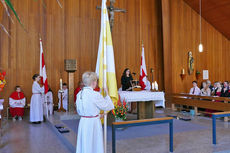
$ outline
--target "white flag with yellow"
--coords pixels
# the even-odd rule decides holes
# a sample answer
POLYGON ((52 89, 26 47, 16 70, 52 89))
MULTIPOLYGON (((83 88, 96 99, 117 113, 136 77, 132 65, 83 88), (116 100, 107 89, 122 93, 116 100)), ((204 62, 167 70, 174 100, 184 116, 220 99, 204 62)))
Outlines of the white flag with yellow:
POLYGON ((103 87, 104 88, 108 88, 109 95, 114 103, 116 104, 116 103, 118 99, 117 84, 115 70, 115 65, 113 47, 111 33, 109 21, 107 8, 106 5, 106 1, 108 0, 102 0, 101 15, 101 27, 99 44, 97 61, 96 68, 96 72, 99 78, 99 86, 101 90, 102 88, 102 94, 104 95, 103 87))
MULTIPOLYGON (((100 37, 99 44, 97 61, 96 66, 96 72, 99 78, 99 82, 98 84, 102 92, 101 92, 104 97, 104 93, 103 89, 106 88, 108 89, 109 95, 114 103, 116 106, 116 104, 118 100, 118 95, 116 78, 115 69, 115 65, 113 47, 111 33, 109 21, 107 8, 106 5, 106 1, 108 0, 102 0, 101 15, 101 24, 100 37)), ((107 149, 107 115, 108 114, 104 113, 104 153, 106 153, 107 149)))

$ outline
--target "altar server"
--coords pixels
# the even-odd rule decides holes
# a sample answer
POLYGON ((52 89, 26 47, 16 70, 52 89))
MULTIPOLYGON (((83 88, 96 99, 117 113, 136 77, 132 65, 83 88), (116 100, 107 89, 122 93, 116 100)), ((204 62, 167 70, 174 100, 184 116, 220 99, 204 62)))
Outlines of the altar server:
POLYGON ((45 96, 45 101, 47 104, 47 108, 45 109, 48 109, 48 112, 51 116, 53 113, 53 94, 51 89, 49 86, 49 89, 45 96))
POLYGON ((78 129, 77 146, 76 153, 104 153, 103 144, 103 138, 102 127, 99 114, 101 110, 108 111, 114 109, 114 106, 109 96, 108 95, 108 90, 106 89, 103 90, 107 93, 105 99, 100 93, 93 90, 97 85, 97 77, 96 73, 92 72, 85 72, 83 75, 83 82, 85 86, 82 90, 78 93, 76 103, 77 107, 77 111, 78 113, 81 117, 78 129))
POLYGON ((33 81, 32 91, 32 95, 30 105, 30 122, 35 123, 41 123, 42 120, 43 122, 43 101, 42 94, 44 94, 44 85, 42 88, 39 83, 40 79, 40 76, 37 74, 36 73, 33 77, 34 83, 33 81))
POLYGON ((13 121, 16 121, 16 119, 21 120, 22 120, 22 118, 24 114, 24 108, 26 101, 26 99, 22 91, 21 92, 21 87, 16 85, 15 90, 10 96, 9 100, 10 110, 10 114, 12 115, 13 119, 13 121))
MULTIPOLYGON (((68 110, 68 88, 66 83, 63 83, 63 87, 62 100, 63 107, 67 112, 68 110)), ((58 93, 59 103, 59 107, 60 109, 61 101, 61 91, 60 89, 58 93)))

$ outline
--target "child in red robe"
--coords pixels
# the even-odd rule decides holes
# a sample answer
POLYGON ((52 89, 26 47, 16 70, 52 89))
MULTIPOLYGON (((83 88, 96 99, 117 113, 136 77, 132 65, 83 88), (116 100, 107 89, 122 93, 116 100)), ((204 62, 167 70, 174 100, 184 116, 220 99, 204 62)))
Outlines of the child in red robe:
POLYGON ((16 121, 16 119, 21 120, 22 120, 22 118, 24 114, 24 108, 26 100, 24 95, 21 90, 20 86, 16 86, 15 88, 15 92, 13 92, 10 96, 9 100, 10 108, 10 114, 12 115, 13 119, 13 121, 16 121))
POLYGON ((74 101, 76 101, 77 94, 81 91, 84 86, 83 82, 81 80, 78 84, 78 87, 75 89, 74 94, 74 101))

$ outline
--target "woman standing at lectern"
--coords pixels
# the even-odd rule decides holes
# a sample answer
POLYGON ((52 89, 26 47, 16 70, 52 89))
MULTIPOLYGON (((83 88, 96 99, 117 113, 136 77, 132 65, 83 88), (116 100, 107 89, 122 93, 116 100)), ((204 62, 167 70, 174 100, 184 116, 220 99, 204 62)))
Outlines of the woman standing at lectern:
POLYGON ((127 68, 126 68, 123 73, 122 78, 121 76, 122 91, 131 91, 132 89, 132 83, 131 83, 133 79, 132 75, 131 74, 129 69, 127 68))

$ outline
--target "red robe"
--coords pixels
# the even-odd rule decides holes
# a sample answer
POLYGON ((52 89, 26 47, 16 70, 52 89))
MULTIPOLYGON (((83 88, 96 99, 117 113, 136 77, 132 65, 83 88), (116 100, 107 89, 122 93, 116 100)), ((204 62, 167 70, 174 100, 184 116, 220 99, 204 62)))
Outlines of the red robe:
POLYGON ((99 92, 100 92, 100 88, 98 86, 93 90, 99 92))
POLYGON ((77 87, 75 90, 74 95, 74 100, 76 103, 77 94, 83 89, 81 87, 77 87))
MULTIPOLYGON (((75 90, 74 95, 74 100, 75 102, 77 98, 77 94, 83 89, 81 87, 77 87, 75 90)), ((100 88, 98 86, 93 90, 99 92, 100 92, 100 88)))
MULTIPOLYGON (((23 116, 24 114, 24 108, 22 107, 10 107, 10 115, 11 113, 12 117, 19 116, 23 116)), ((23 100, 25 97, 23 93, 21 92, 19 92, 19 93, 15 91, 16 92, 13 92, 10 96, 11 99, 14 100, 23 100)))

